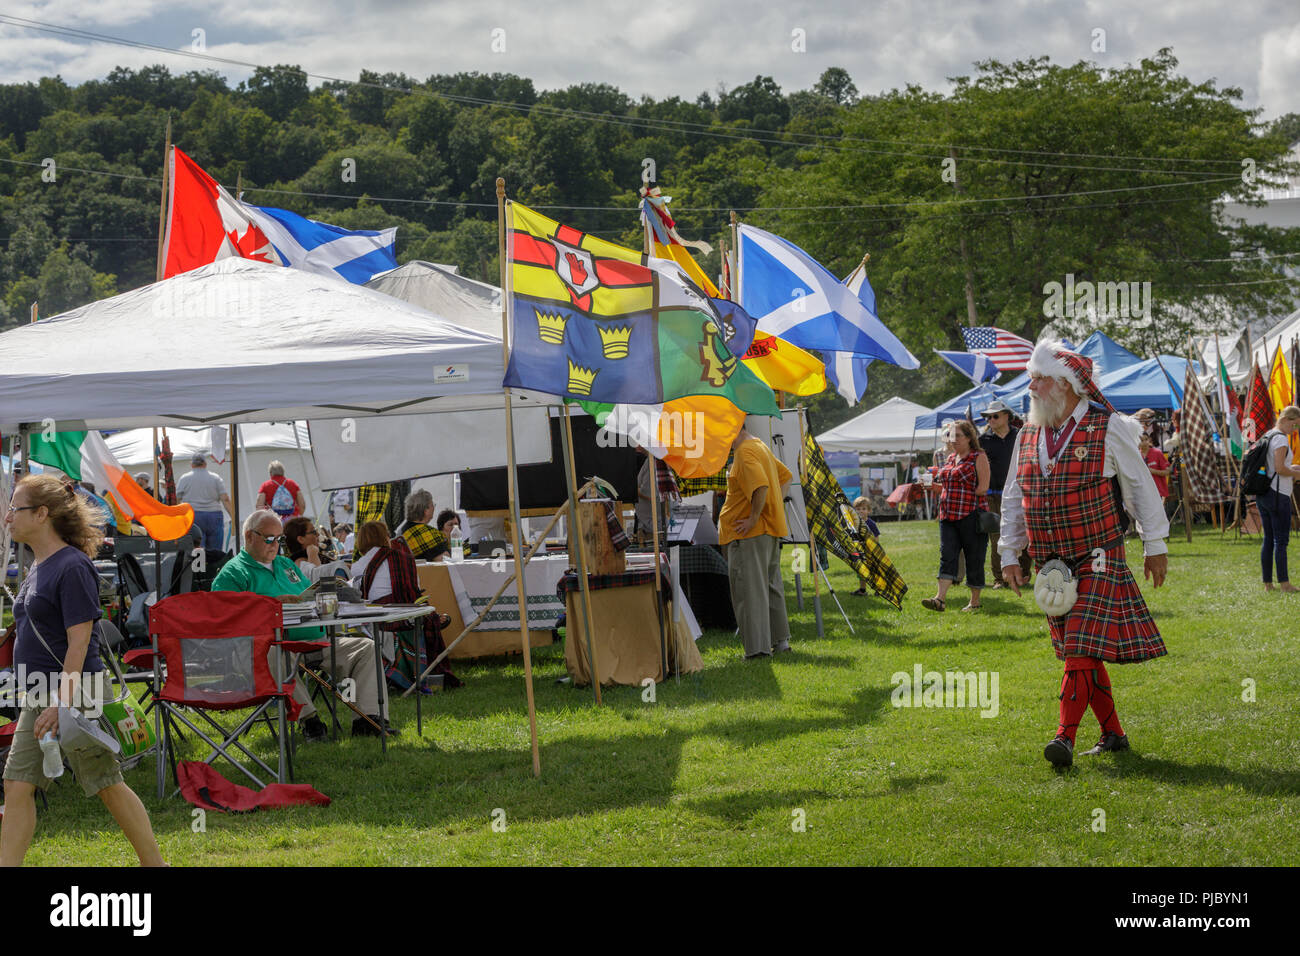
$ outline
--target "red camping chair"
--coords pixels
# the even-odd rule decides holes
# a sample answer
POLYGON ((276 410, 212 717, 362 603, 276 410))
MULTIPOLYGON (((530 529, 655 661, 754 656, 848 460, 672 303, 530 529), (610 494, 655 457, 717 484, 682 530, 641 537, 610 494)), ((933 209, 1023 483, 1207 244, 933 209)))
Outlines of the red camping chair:
POLYGON ((202 762, 211 763, 219 756, 224 757, 262 789, 267 785, 230 752, 234 747, 278 783, 292 780, 287 727, 293 684, 287 653, 318 649, 319 642, 283 641, 282 608, 276 599, 245 592, 193 592, 169 597, 151 608, 150 633, 154 648, 156 699, 155 718, 158 742, 157 778, 160 800, 165 790, 164 753, 171 750, 171 720, 178 720, 213 748, 202 762), (277 719, 271 730, 278 748, 278 768, 273 768, 254 754, 240 739, 265 715, 269 725, 272 709, 277 719), (250 710, 229 730, 212 717, 212 712, 250 710), (187 712, 197 715, 204 723, 188 719, 187 712), (219 734, 219 740, 210 735, 204 725, 219 734))

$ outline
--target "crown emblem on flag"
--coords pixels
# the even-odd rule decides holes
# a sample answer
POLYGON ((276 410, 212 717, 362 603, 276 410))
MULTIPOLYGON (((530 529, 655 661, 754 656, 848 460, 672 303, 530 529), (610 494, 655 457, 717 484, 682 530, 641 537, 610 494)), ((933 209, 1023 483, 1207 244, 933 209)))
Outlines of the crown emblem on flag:
POLYGON ((619 359, 626 358, 629 353, 629 342, 632 328, 625 326, 598 328, 604 356, 609 359, 619 359))
POLYGON ((597 374, 596 370, 585 368, 576 364, 572 360, 568 360, 568 380, 566 389, 569 394, 590 396, 593 382, 597 374))
POLYGON ((568 320, 568 315, 556 313, 546 313, 535 307, 534 311, 537 319, 539 336, 545 342, 557 345, 563 345, 565 327, 568 320))

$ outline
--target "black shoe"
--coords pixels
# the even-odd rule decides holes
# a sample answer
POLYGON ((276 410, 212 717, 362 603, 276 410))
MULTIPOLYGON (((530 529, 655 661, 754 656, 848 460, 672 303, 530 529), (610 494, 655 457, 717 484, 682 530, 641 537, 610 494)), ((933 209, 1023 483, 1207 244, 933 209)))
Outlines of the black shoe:
POLYGON ((1058 735, 1044 747, 1044 757, 1056 767, 1067 767, 1072 765, 1073 745, 1068 738, 1058 735))
POLYGON ((367 718, 356 718, 352 723, 352 733, 353 737, 360 736, 378 737, 382 733, 375 725, 382 726, 388 737, 398 737, 399 731, 389 725, 387 721, 375 715, 371 715, 367 718))
POLYGON ((304 720, 302 724, 302 730, 304 737, 307 741, 314 742, 323 740, 328 737, 328 730, 325 724, 321 721, 319 717, 312 715, 304 720))
POLYGON ((1106 752, 1126 751, 1131 749, 1130 744, 1126 735, 1120 735, 1113 732, 1105 732, 1094 747, 1084 752, 1084 755, 1096 755, 1106 752))

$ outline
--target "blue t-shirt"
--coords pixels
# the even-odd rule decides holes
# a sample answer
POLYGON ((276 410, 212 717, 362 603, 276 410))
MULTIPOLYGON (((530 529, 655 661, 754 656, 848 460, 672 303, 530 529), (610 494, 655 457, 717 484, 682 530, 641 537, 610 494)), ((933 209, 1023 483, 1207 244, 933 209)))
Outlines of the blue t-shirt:
MULTIPOLYGON (((14 620, 16 624, 15 668, 25 667, 26 672, 59 673, 63 668, 63 661, 68 649, 67 628, 102 618, 99 594, 99 580, 92 561, 84 552, 71 546, 66 546, 31 568, 18 592, 14 609, 14 620), (37 629, 45 642, 57 657, 53 657, 37 635, 37 629)), ((98 644, 98 629, 94 629, 81 671, 91 674, 103 670, 98 644)))

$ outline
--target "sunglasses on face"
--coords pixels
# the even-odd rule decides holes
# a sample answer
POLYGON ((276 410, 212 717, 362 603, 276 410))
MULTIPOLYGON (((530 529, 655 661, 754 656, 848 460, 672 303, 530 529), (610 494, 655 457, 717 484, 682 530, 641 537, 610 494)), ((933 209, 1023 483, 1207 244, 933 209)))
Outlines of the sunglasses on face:
POLYGON ((268 545, 273 544, 278 544, 279 540, 279 535, 270 535, 254 534, 254 540, 259 540, 268 545))

